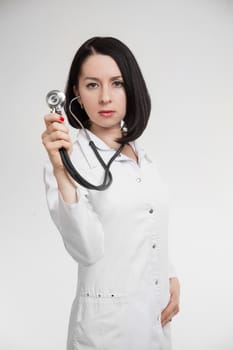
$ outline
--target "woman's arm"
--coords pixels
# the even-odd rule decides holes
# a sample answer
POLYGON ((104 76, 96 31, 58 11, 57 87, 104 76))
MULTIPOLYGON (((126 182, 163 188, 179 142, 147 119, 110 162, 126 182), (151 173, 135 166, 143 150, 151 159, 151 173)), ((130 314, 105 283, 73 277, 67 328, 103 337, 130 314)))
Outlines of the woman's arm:
POLYGON ((70 177, 64 169, 58 169, 54 171, 54 175, 56 179, 58 185, 58 189, 60 192, 65 203, 66 202, 67 204, 71 204, 77 202, 78 202, 77 189, 76 185, 75 185, 70 177))
POLYGON ((64 118, 56 114, 49 114, 44 117, 46 129, 42 135, 42 141, 47 151, 50 161, 45 167, 44 172, 44 179, 48 206, 51 217, 62 236, 66 248, 69 253, 76 261, 85 265, 89 265, 94 263, 102 257, 104 253, 104 234, 102 225, 86 195, 87 191, 80 186, 78 188, 66 171, 61 160, 59 149, 63 146, 70 155, 73 149, 69 135, 68 128, 63 124, 64 118))
POLYGON ((67 127, 63 124, 64 120, 64 117, 55 113, 45 115, 44 120, 46 128, 41 136, 43 144, 47 152, 53 167, 53 172, 58 184, 58 188, 62 195, 64 201, 70 204, 78 201, 76 190, 76 186, 65 169, 61 160, 59 149, 63 146, 69 154, 72 152, 72 145, 71 140, 69 136, 69 131, 67 127))
POLYGON ((44 168, 44 180, 46 191, 47 202, 51 218, 61 234, 65 247, 71 256, 73 257, 75 261, 84 265, 90 265, 101 259, 104 254, 104 232, 103 227, 99 219, 88 198, 88 194, 87 190, 78 186, 76 190, 78 201, 71 203, 66 203, 58 187, 57 180, 53 173, 53 169, 51 164, 49 161, 44 168))

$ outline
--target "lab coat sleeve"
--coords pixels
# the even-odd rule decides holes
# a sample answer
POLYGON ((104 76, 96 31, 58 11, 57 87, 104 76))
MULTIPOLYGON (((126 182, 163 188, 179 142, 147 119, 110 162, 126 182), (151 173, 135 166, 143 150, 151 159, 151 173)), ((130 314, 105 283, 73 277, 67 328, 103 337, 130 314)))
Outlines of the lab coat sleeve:
POLYGON ((174 259, 171 259, 171 247, 170 243, 172 228, 173 223, 172 221, 174 217, 174 207, 175 209, 174 200, 172 196, 171 197, 171 192, 168 188, 169 209, 168 224, 168 258, 169 256, 168 263, 168 277, 170 278, 174 277, 178 278, 176 269, 172 261, 174 259))
POLYGON ((68 204, 64 201, 60 192, 59 192, 56 180, 53 174, 53 169, 51 164, 49 161, 44 168, 44 180, 46 192, 46 197, 49 210, 52 219, 61 234, 65 248, 75 261, 84 265, 92 265, 104 256, 104 233, 102 224, 87 197, 87 190, 80 186, 77 188, 78 202, 70 204, 68 204))

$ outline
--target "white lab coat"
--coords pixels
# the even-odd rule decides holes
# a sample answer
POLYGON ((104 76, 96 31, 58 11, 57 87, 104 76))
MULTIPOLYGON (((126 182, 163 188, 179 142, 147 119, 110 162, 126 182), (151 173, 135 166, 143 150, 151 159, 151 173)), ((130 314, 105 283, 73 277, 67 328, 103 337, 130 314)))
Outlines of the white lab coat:
MULTIPOLYGON (((62 236, 66 249, 78 264, 78 279, 76 296, 73 302, 70 317, 67 344, 67 350, 171 350, 170 333, 170 323, 162 329, 160 317, 161 312, 166 306, 169 300, 169 278, 175 275, 174 270, 168 262, 168 246, 167 239, 169 198, 167 188, 161 181, 157 168, 148 157, 137 141, 131 143, 138 155, 139 164, 122 154, 113 162, 110 169, 113 176, 113 183, 106 191, 88 190, 77 184, 78 202, 70 205, 65 203, 57 187, 50 162, 46 165, 44 175, 48 205, 51 216, 62 236)), ((74 165, 84 177, 93 183, 100 184, 103 176, 103 170, 90 147, 87 139, 83 130, 79 130, 71 158, 74 165)), ((115 152, 95 135, 88 131, 105 161, 110 159, 115 152)))

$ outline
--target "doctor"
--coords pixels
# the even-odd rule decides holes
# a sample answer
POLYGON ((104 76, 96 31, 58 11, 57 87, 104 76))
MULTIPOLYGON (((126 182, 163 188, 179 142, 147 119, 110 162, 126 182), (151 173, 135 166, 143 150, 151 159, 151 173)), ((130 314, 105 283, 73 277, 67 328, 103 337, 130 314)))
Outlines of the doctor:
POLYGON ((146 128, 151 108, 149 95, 140 69, 132 53, 127 46, 117 39, 109 37, 94 37, 85 42, 78 50, 72 62, 67 83, 65 110, 70 124, 79 130, 75 141, 72 146, 67 127, 64 122, 64 117, 54 113, 45 116, 46 129, 42 135, 42 141, 48 153, 49 160, 45 167, 44 176, 48 206, 52 219, 60 232, 66 249, 78 264, 78 275, 76 296, 72 304, 67 341, 67 350, 167 350, 171 350, 170 322, 179 310, 179 283, 168 257, 168 231, 169 197, 166 185, 162 181, 155 164, 140 145, 138 139, 146 128), (103 169, 90 148, 85 133, 69 111, 69 104, 74 97, 78 97, 72 104, 72 110, 85 127, 106 163, 113 155, 120 145, 124 144, 122 151, 112 164, 110 169, 113 177, 113 182, 109 188, 104 191, 89 190, 75 183, 67 173, 60 159, 59 148, 64 147, 68 152, 74 165, 85 178, 96 185, 102 183, 103 169))

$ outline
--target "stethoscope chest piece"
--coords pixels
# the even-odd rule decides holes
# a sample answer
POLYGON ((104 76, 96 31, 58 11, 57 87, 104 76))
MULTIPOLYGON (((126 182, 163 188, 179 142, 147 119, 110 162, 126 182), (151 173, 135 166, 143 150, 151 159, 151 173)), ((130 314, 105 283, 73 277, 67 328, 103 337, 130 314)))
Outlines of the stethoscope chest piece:
POLYGON ((51 109, 52 112, 57 112, 55 113, 61 114, 63 108, 65 103, 65 95, 62 91, 58 90, 51 90, 46 96, 46 101, 48 105, 51 109))

